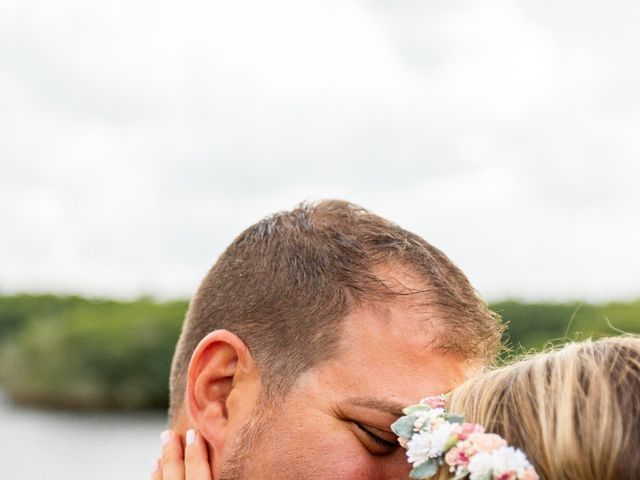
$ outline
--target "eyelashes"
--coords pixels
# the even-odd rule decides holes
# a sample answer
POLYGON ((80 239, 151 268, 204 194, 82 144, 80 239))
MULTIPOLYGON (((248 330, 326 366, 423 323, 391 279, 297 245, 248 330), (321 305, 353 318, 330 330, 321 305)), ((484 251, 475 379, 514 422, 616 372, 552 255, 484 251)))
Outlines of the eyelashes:
POLYGON ((366 428, 361 424, 357 422, 354 422, 358 429, 362 432, 374 443, 378 446, 389 451, 396 448, 397 444, 393 442, 388 441, 374 434, 366 428))

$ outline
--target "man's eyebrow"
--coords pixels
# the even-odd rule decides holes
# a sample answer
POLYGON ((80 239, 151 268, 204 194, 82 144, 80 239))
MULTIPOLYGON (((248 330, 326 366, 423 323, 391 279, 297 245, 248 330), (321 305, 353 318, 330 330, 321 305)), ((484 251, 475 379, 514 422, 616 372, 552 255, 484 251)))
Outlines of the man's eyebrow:
POLYGON ((372 397, 352 397, 344 400, 344 403, 355 406, 363 407, 382 411, 398 417, 403 415, 402 410, 406 405, 394 401, 372 397))

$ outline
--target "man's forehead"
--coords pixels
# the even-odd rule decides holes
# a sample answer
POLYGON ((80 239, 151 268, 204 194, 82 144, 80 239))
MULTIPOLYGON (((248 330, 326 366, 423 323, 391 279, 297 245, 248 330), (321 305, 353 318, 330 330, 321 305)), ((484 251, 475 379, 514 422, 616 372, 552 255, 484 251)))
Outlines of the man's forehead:
POLYGON ((465 380, 468 371, 465 359, 459 355, 444 352, 433 348, 438 332, 435 327, 431 332, 414 317, 397 324, 394 317, 403 315, 402 307, 391 305, 387 316, 374 309, 362 309, 353 313, 346 318, 339 352, 335 358, 320 366, 320 372, 339 390, 341 398, 353 398, 350 402, 396 413, 409 403, 413 403, 426 396, 445 392, 465 380))
POLYGON ((388 349, 399 348, 403 350, 424 351, 432 349, 437 343, 437 338, 440 333, 440 323, 434 310, 423 307, 418 309, 405 303, 394 303, 381 306, 370 306, 361 308, 351 313, 345 317, 342 327, 341 344, 346 351, 351 351, 379 349, 383 346, 388 349))

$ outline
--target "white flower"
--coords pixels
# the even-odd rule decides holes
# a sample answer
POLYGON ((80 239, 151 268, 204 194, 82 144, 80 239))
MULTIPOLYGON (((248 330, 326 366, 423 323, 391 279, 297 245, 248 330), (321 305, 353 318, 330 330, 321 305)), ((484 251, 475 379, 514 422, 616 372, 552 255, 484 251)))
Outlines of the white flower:
POLYGON ((444 422, 432 431, 426 431, 420 432, 414 435, 407 445, 407 454, 409 462, 413 464, 419 464, 432 458, 438 457, 443 454, 444 447, 456 429, 456 425, 448 422, 444 422))
POLYGON ((444 413, 444 409, 440 408, 437 409, 423 410, 416 413, 416 419, 414 423, 414 430, 419 431, 426 425, 432 426, 435 423, 439 421, 444 421, 443 417, 444 413))
POLYGON ((531 465, 522 451, 508 446, 504 446, 492 452, 492 453, 494 474, 499 475, 503 473, 512 472, 516 473, 518 475, 522 475, 525 470, 532 467, 531 465))
POLYGON ((429 432, 421 432, 415 434, 407 444, 407 453, 408 461, 412 464, 421 463, 431 458, 431 454, 432 434, 429 432))
POLYGON ((492 454, 484 452, 479 452, 472 456, 467 467, 470 474, 469 475, 470 480, 476 480, 481 479, 490 473, 492 469, 492 454))
POLYGON ((496 477, 506 473, 514 473, 518 476, 523 475, 524 471, 532 467, 522 452, 512 447, 504 446, 490 453, 484 452, 479 452, 472 456, 467 467, 470 473, 469 480, 477 480, 482 478, 491 473, 496 477))

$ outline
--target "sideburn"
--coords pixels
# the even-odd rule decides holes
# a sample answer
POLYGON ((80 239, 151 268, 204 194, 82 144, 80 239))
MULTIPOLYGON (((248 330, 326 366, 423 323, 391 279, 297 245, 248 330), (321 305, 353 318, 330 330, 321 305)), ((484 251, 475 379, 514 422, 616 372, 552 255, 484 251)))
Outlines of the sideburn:
POLYGON ((268 409, 264 407, 264 402, 259 401, 254 415, 250 418, 237 439, 233 447, 233 451, 221 468, 221 474, 219 480, 248 480, 247 466, 252 462, 252 454, 256 453, 254 447, 268 424, 269 412, 273 409, 268 409))

